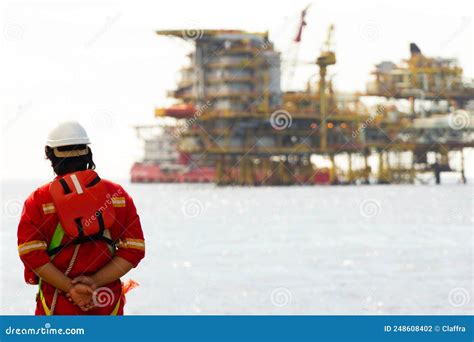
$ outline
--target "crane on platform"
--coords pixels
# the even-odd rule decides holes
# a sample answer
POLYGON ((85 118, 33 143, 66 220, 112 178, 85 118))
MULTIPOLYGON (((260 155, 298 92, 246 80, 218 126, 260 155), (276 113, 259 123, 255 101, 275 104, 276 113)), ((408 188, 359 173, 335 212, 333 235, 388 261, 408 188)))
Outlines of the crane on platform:
POLYGON ((296 67, 299 62, 298 59, 299 53, 302 37, 304 27, 307 25, 306 16, 311 5, 312 4, 308 4, 301 12, 298 27, 296 34, 292 40, 289 49, 286 51, 285 72, 288 75, 285 78, 286 86, 284 88, 291 89, 296 67))
POLYGON ((319 67, 319 73, 320 77, 319 82, 320 109, 321 127, 320 148, 324 154, 327 149, 327 99, 326 93, 327 81, 326 83, 327 66, 336 64, 336 56, 334 51, 332 51, 332 44, 333 38, 334 26, 335 25, 331 24, 328 29, 327 35, 322 47, 320 56, 317 58, 316 63, 319 67))

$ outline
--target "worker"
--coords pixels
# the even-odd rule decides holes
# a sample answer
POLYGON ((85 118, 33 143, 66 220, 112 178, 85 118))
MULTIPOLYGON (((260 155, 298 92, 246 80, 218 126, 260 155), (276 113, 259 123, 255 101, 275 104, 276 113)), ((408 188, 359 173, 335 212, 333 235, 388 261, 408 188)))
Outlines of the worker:
POLYGON ((123 287, 120 278, 138 264, 144 256, 145 250, 144 238, 139 218, 132 199, 121 186, 105 179, 101 179, 95 171, 89 137, 83 127, 78 122, 63 122, 53 129, 48 136, 45 148, 46 157, 50 161, 56 177, 50 182, 37 189, 26 199, 18 227, 18 251, 25 268, 24 276, 27 283, 39 285, 35 315, 78 315, 82 314, 103 315, 122 315, 125 302, 123 287))

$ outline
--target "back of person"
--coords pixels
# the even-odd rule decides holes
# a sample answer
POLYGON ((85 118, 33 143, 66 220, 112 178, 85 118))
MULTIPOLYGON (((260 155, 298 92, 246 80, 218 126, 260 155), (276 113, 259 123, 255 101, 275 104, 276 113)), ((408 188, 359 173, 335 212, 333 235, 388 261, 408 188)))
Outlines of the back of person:
POLYGON ((25 266, 25 281, 30 284, 39 284, 36 311, 36 315, 55 314, 60 315, 89 314, 98 315, 123 314, 124 301, 120 277, 138 264, 144 256, 145 244, 138 214, 132 199, 120 185, 100 178, 94 170, 95 166, 84 129, 78 123, 65 123, 50 135, 46 148, 46 155, 51 161, 57 176, 53 181, 42 186, 33 192, 26 200, 18 228, 18 246, 20 257, 25 266), (62 138, 54 140, 54 133, 62 138), (58 145, 58 140, 69 145, 58 145))

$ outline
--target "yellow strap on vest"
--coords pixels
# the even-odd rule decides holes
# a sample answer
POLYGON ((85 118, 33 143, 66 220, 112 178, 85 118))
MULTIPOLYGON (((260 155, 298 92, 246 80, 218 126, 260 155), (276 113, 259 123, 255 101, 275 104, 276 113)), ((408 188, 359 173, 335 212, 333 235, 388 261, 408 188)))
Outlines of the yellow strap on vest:
POLYGON ((50 316, 51 314, 51 312, 48 306, 47 305, 43 292, 41 287, 42 283, 42 281, 40 278, 39 283, 39 294, 40 300, 42 304, 45 315, 50 316))
POLYGON ((121 298, 120 296, 115 306, 113 311, 112 311, 110 315, 115 316, 116 316, 119 310, 121 302, 121 298))

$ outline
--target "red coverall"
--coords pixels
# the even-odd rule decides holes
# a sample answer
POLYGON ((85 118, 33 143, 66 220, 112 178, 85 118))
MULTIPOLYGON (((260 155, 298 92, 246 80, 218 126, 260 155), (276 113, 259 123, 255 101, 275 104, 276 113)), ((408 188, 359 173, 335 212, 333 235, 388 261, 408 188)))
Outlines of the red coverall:
MULTIPOLYGON (((51 261, 51 257, 46 252, 54 232, 59 222, 49 190, 50 182, 36 190, 26 199, 18 228, 18 248, 21 259, 25 267, 25 281, 30 284, 38 284, 38 278, 32 270, 37 268, 51 261)), ((115 209, 116 221, 110 229, 111 239, 119 242, 115 255, 128 260, 135 268, 144 256, 145 250, 144 238, 139 218, 134 204, 131 198, 120 185, 102 179, 112 197, 112 203, 115 209)), ((68 276, 72 279, 80 275, 93 275, 110 261, 113 257, 108 244, 103 240, 84 243, 80 245, 76 260, 68 276)), ((97 307, 89 311, 84 312, 77 306, 69 302, 63 293, 59 292, 54 313, 56 315, 108 315, 112 313, 120 297, 120 306, 117 314, 122 316, 125 299, 121 291, 122 287, 119 279, 106 285, 113 293, 112 300, 106 300, 111 304, 103 307, 97 307)), ((75 245, 71 244, 57 253, 52 262, 60 271, 65 272, 72 257, 75 245)), ((55 288, 43 280, 42 289, 48 307, 50 309, 55 288)), ((36 315, 44 315, 43 306, 37 295, 36 315)), ((61 244, 66 243, 72 239, 65 234, 61 244)))

